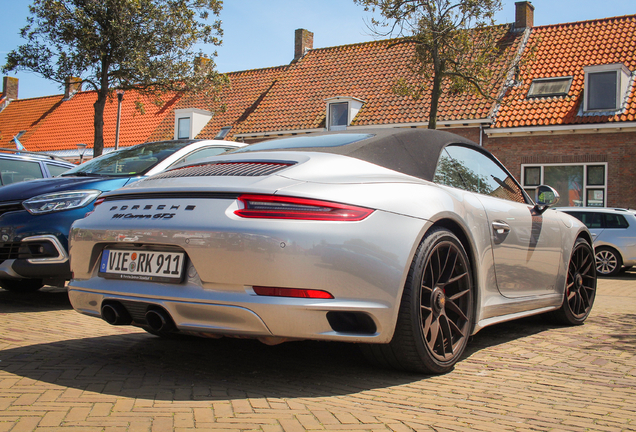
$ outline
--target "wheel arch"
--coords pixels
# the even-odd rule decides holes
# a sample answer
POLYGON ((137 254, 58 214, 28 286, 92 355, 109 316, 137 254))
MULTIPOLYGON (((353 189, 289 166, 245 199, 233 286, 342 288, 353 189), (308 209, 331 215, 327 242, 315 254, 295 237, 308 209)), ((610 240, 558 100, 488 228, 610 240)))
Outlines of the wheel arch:
POLYGON ((582 238, 587 241, 592 248, 595 249, 594 243, 590 233, 587 231, 580 231, 577 236, 575 240, 579 238, 582 238))

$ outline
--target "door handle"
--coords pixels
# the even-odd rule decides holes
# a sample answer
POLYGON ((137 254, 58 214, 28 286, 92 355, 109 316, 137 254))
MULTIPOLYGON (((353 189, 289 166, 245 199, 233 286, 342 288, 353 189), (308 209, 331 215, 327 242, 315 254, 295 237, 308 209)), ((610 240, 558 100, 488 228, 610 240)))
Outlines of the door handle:
POLYGON ((502 221, 493 221, 492 224, 493 229, 496 235, 502 235, 507 234, 511 230, 510 226, 506 223, 502 221))

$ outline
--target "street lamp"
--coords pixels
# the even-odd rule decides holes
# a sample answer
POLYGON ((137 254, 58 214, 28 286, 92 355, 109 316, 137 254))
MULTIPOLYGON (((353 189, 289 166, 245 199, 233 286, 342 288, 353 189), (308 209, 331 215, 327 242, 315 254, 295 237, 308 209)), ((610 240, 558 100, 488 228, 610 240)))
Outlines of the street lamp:
POLYGON ((120 123, 121 111, 121 105, 123 100, 124 92, 123 90, 116 90, 118 101, 117 121, 116 125, 115 150, 118 150, 119 138, 120 123))
POLYGON ((78 143, 77 146, 78 151, 80 158, 80 164, 82 164, 85 151, 86 151, 87 145, 83 143, 78 143))

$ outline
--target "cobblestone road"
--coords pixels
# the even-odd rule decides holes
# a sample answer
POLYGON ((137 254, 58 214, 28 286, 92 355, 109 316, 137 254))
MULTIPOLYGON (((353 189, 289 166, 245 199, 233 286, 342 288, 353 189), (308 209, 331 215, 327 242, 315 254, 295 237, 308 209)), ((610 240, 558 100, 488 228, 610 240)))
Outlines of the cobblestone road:
POLYGON ((355 346, 336 343, 296 342, 270 347, 248 340, 161 340, 136 329, 115 327, 72 311, 64 290, 48 288, 34 295, 20 296, 0 290, 0 432, 76 430, 117 432, 190 430, 237 431, 505 431, 636 431, 636 273, 628 273, 619 278, 600 280, 597 304, 585 325, 573 328, 552 326, 539 317, 487 328, 474 337, 464 358, 449 375, 429 377, 375 369, 364 363, 355 346))

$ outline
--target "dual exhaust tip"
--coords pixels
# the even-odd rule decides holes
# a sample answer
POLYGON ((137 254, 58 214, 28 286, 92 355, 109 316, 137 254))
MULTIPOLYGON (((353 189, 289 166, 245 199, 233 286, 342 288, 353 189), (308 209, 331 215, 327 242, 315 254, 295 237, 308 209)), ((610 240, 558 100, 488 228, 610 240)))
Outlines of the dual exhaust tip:
MULTIPOLYGON (((103 304, 101 310, 101 316, 103 320, 112 325, 128 325, 132 324, 133 320, 127 309, 120 302, 109 302, 103 304)), ((168 332, 176 329, 174 322, 167 311, 157 306, 146 311, 145 316, 145 321, 152 331, 157 332, 168 332)))

